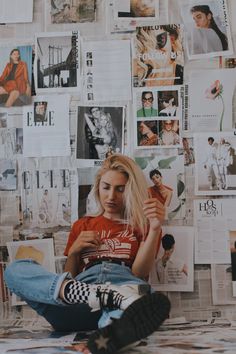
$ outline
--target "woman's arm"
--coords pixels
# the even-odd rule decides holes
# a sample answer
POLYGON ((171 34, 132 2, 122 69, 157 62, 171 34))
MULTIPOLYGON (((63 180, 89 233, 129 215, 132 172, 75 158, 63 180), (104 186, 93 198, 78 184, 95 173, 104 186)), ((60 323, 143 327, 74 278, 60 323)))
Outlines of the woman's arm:
POLYGON ((155 198, 150 198, 144 202, 144 213, 147 218, 149 222, 149 231, 145 241, 141 242, 139 249, 132 267, 132 271, 135 276, 142 278, 146 278, 149 274, 154 262, 156 255, 157 249, 161 235, 161 225, 164 219, 165 215, 165 209, 162 203, 155 198))
POLYGON ((100 243, 99 233, 95 231, 82 231, 78 236, 69 249, 68 253, 68 257, 65 266, 65 271, 69 271, 74 278, 80 271, 82 263, 81 254, 82 251, 87 248, 91 248, 90 249, 99 247, 100 243))

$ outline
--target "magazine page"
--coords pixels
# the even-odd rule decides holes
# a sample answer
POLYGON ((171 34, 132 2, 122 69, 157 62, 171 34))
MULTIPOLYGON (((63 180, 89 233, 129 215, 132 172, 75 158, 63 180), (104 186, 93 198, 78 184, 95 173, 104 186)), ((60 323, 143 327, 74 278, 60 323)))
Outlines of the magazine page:
POLYGON ((31 103, 32 69, 32 51, 33 53, 32 45, 25 45, 17 43, 11 45, 2 43, 0 46, 0 81, 1 85, 0 100, 0 107, 5 107, 7 110, 12 107, 18 107, 30 104, 31 103), (10 79, 12 74, 14 77, 10 79))
POLYGON ((213 303, 215 305, 225 305, 236 304, 236 298, 233 297, 232 280, 232 272, 230 264, 212 264, 211 267, 211 276, 213 303))
POLYGON ((131 100, 131 84, 130 79, 131 75, 130 62, 130 40, 107 40, 105 41, 83 41, 83 48, 84 78, 83 97, 85 101, 120 101, 124 100, 126 101, 131 100))
POLYGON ((22 176, 22 201, 23 223, 25 228, 34 228, 32 227, 48 228, 60 225, 70 227, 73 221, 78 218, 78 215, 73 215, 73 213, 77 214, 77 208, 78 200, 76 200, 76 192, 74 188, 76 181, 76 176, 73 170, 65 169, 55 169, 35 170, 24 170, 22 176))
POLYGON ((32 22, 33 20, 33 0, 10 0, 12 1, 6 0, 0 0, 0 6, 1 10, 0 15, 0 23, 23 23, 32 22))
POLYGON ((23 153, 25 157, 35 157, 58 156, 70 156, 69 126, 69 107, 70 97, 68 94, 60 95, 60 100, 57 95, 37 96, 34 100, 33 105, 24 107, 23 112, 23 130, 24 138, 23 153))
POLYGON ((219 131, 231 131, 233 126, 232 117, 232 106, 233 96, 236 85, 236 69, 214 69, 212 70, 203 70, 193 71, 190 73, 189 90, 189 116, 190 130, 194 132, 203 132, 207 131, 212 132, 219 131))
POLYGON ((182 98, 181 91, 184 87, 180 86, 170 86, 172 87, 153 88, 149 90, 145 89, 135 89, 134 94, 134 130, 136 133, 134 137, 136 142, 136 148, 143 148, 158 147, 167 148, 179 147, 181 144, 182 111, 182 98))
POLYGON ((164 86, 179 85, 183 84, 184 61, 183 44, 183 26, 179 24, 170 24, 168 25, 156 25, 137 27, 133 43, 133 87, 139 87, 164 86))
POLYGON ((227 5, 227 0, 205 0, 204 2, 200 0, 181 0, 181 12, 187 35, 186 40, 187 52, 189 59, 202 59, 222 55, 228 55, 233 53, 233 49, 227 5))
POLYGON ((195 235, 195 264, 230 264, 229 237, 229 230, 232 229, 232 224, 235 217, 234 204, 235 206, 235 200, 231 198, 230 199, 222 198, 213 199, 209 197, 207 200, 207 198, 194 200, 194 213, 195 235))
POLYGON ((236 145, 236 136, 232 133, 212 133, 203 133, 195 134, 194 137, 195 152, 196 156, 195 194, 200 195, 236 195, 236 157, 235 153, 236 145))
POLYGON ((149 187, 148 190, 150 195, 158 199, 166 208, 166 220, 179 219, 183 219, 185 216, 185 194, 184 161, 183 156, 177 154, 177 151, 176 153, 165 155, 156 155, 155 157, 151 155, 143 157, 136 155, 135 160, 142 170, 146 178, 149 187))
POLYGON ((80 35, 79 31, 73 31, 71 32, 44 32, 36 34, 35 39, 35 64, 34 68, 35 82, 35 87, 37 94, 68 92, 75 92, 78 96, 80 93, 81 84, 80 73, 80 35))
POLYGON ((91 166, 88 160, 103 160, 112 153, 122 153, 123 143, 124 107, 108 106, 88 106, 84 107, 80 106, 78 108, 77 133, 77 150, 76 159, 85 160, 80 162, 84 166, 87 161, 87 166, 91 166))
POLYGON ((182 227, 176 226, 174 227, 163 227, 161 243, 161 247, 149 276, 149 282, 154 289, 158 291, 193 291, 193 227, 182 227))

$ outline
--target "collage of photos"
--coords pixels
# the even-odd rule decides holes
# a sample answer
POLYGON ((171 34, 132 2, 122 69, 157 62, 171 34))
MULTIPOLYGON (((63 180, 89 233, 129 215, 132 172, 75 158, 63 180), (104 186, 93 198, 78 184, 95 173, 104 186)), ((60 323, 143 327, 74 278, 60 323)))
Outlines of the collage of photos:
POLYGON ((136 98, 135 102, 136 108, 136 112, 135 116, 137 135, 137 147, 170 147, 180 147, 182 144, 181 138, 182 118, 182 97, 180 94, 180 86, 173 90, 173 87, 166 87, 161 90, 140 90, 136 91, 136 98))

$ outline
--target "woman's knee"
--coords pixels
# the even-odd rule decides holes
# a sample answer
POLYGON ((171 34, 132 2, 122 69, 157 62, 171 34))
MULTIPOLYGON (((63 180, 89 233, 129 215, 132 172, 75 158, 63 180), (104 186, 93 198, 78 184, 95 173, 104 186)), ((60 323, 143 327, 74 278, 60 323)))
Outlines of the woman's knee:
POLYGON ((10 290, 14 288, 15 288, 16 283, 19 282, 20 277, 24 274, 25 270, 25 266, 28 261, 26 260, 17 260, 8 265, 5 270, 4 275, 5 281, 7 285, 10 290))

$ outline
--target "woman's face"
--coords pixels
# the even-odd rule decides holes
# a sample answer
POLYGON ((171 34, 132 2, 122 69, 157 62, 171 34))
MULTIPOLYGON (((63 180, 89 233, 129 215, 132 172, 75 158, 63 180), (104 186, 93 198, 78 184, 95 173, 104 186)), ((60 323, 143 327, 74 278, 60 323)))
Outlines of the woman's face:
POLYGON ((169 120, 168 120, 164 122, 164 127, 166 131, 171 131, 172 129, 172 122, 169 120))
POLYGON ((101 112, 99 108, 97 107, 93 107, 91 110, 91 115, 92 113, 93 117, 99 119, 101 116, 101 112))
POLYGON ((140 131, 142 135, 148 134, 151 130, 144 122, 141 122, 139 126, 139 131, 140 131))
POLYGON ((107 121, 107 116, 104 114, 102 114, 99 120, 99 123, 101 127, 106 127, 108 120, 107 121))
POLYGON ((13 63, 17 63, 19 60, 20 56, 19 51, 16 50, 12 52, 11 56, 10 56, 13 63))
POLYGON ((209 28, 212 16, 211 14, 206 15, 205 13, 198 11, 192 13, 193 19, 197 28, 209 28))
POLYGON ((110 170, 102 175, 99 185, 99 194, 100 202, 104 210, 104 216, 111 218, 122 218, 125 209, 124 198, 125 186, 128 180, 128 178, 122 173, 114 170, 110 170))
POLYGON ((143 107, 147 109, 152 107, 153 101, 153 95, 150 93, 145 93, 143 99, 142 97, 142 101, 143 107))
POLYGON ((153 182, 155 186, 160 187, 158 186, 162 185, 162 176, 158 175, 160 174, 155 174, 154 176, 153 174, 152 181, 153 182))

